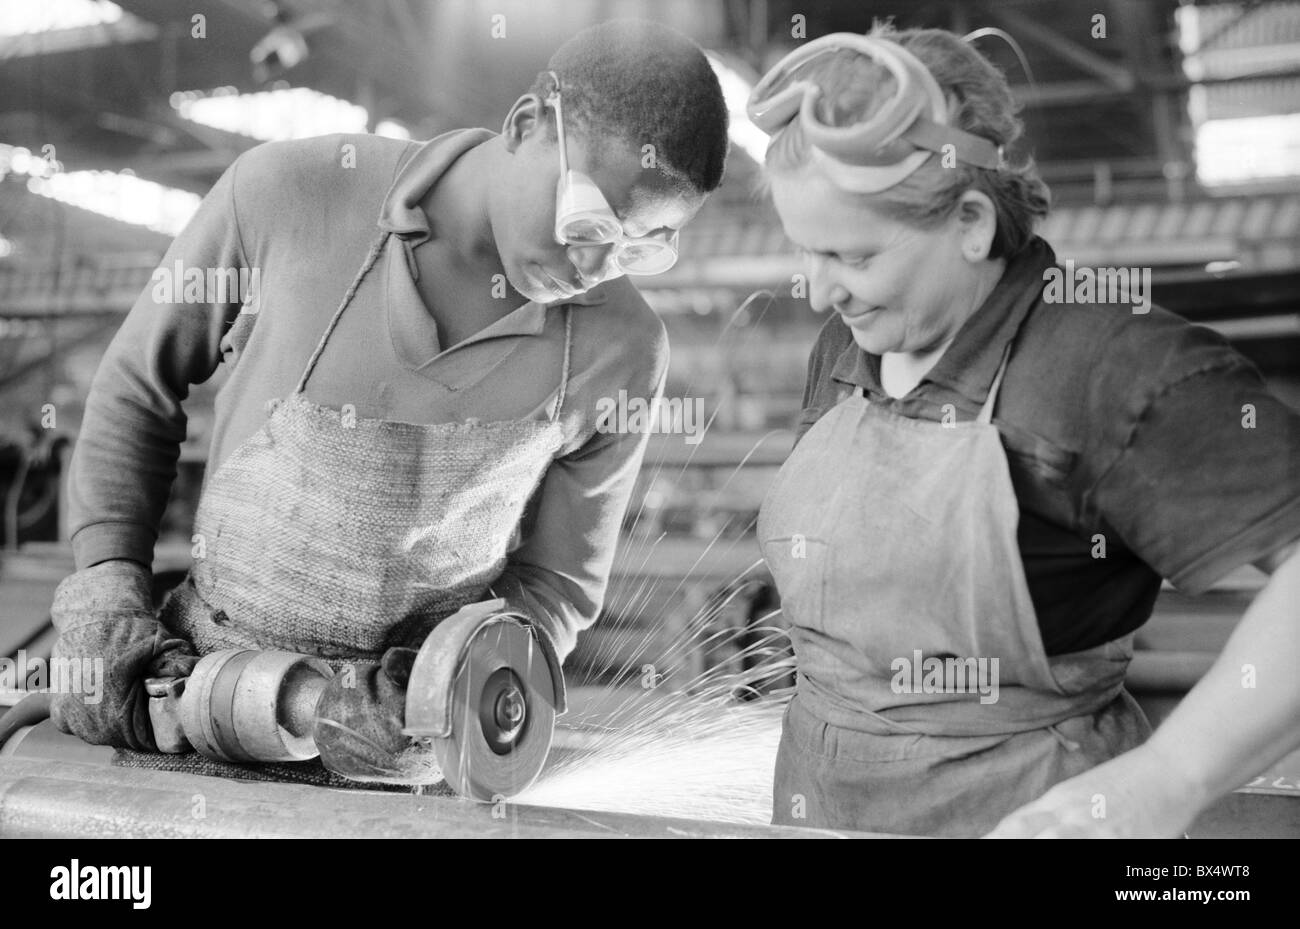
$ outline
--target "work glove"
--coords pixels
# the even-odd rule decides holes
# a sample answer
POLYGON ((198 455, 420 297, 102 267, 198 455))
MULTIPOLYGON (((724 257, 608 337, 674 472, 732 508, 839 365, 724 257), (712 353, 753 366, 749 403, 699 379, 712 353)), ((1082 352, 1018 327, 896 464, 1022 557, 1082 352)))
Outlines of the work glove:
POLYGON ((411 648, 390 648, 379 663, 359 663, 342 669, 330 680, 317 704, 312 736, 326 768, 351 780, 402 784, 428 784, 443 780, 430 743, 404 735, 406 690, 412 666, 418 652, 411 648))
POLYGON ((53 667, 67 670, 67 685, 52 695, 51 716, 57 728, 92 743, 144 751, 157 751, 150 723, 149 700, 144 683, 147 677, 188 677, 198 660, 190 643, 168 631, 154 616, 150 572, 144 565, 128 560, 112 560, 95 565, 65 578, 57 587, 50 614, 59 636, 53 648, 53 667))

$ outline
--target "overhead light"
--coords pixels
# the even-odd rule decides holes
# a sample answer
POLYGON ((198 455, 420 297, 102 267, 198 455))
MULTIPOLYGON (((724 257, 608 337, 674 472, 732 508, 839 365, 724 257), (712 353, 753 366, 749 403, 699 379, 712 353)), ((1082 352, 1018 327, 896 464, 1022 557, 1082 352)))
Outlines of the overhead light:
POLYGON ((126 172, 102 171, 63 171, 62 166, 35 155, 25 148, 0 144, 0 180, 9 174, 25 176, 27 189, 32 193, 47 197, 115 219, 171 235, 179 233, 198 209, 201 198, 192 192, 164 186, 126 172))
POLYGON ((8 174, 17 174, 29 177, 50 177, 63 167, 58 162, 35 155, 28 149, 20 146, 12 146, 0 143, 0 181, 8 174))
MULTIPOLYGON (((1238 117, 1221 104, 1211 109, 1213 88, 1196 82, 1188 89, 1187 110, 1195 131, 1195 153, 1197 180, 1206 187, 1244 184, 1257 181, 1290 178, 1300 175, 1300 114, 1293 113, 1294 107, 1279 101, 1275 112, 1238 117)), ((1294 64, 1294 45, 1259 38, 1252 47, 1224 47, 1217 40, 1226 30, 1217 22, 1221 16, 1234 23, 1246 14, 1221 4, 1204 7, 1185 2, 1174 11, 1184 74, 1193 82, 1222 77, 1242 78, 1264 69, 1294 64)))
POLYGON ((0 36, 13 36, 49 32, 91 26, 110 25, 123 19, 123 9, 112 2, 91 0, 41 0, 37 2, 20 3, 16 2, 0 4, 0 36))
POLYGON ((1300 173, 1300 114, 1277 114, 1206 120, 1196 127, 1195 141, 1198 180, 1203 184, 1209 186, 1294 177, 1300 173))
POLYGON ((265 141, 305 138, 332 133, 364 133, 369 119, 368 111, 361 106, 306 87, 265 91, 251 94, 239 94, 220 88, 214 91, 177 91, 170 96, 170 103, 182 117, 207 126, 265 141))
POLYGON ((0 0, 0 60, 7 61, 65 53, 85 49, 155 40, 161 32, 156 25, 125 12, 115 3, 84 0, 0 0))
MULTIPOLYGON (((169 98, 170 105, 184 118, 211 127, 265 141, 297 139, 336 133, 365 133, 371 117, 367 109, 348 100, 334 97, 306 87, 292 88, 285 85, 257 93, 241 94, 233 87, 222 87, 207 91, 189 90, 173 92, 169 98)), ((411 130, 403 123, 392 118, 380 120, 375 126, 374 135, 404 140, 411 139, 411 130)))

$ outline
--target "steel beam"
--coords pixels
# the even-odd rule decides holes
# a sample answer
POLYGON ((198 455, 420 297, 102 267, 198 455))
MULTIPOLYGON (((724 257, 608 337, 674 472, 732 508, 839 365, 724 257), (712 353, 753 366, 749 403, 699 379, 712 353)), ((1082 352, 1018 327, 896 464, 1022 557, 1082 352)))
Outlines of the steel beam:
POLYGON ((275 837, 532 838, 846 838, 888 837, 883 835, 760 825, 741 825, 603 812, 545 808, 507 803, 487 804, 398 793, 332 789, 290 784, 238 781, 203 776, 69 762, 0 757, 0 838, 38 837, 227 838, 275 837))
POLYGON ((1123 92, 1131 91, 1136 85, 1135 75, 1127 68, 1118 64, 1066 37, 1048 26, 1020 13, 988 9, 988 14, 998 23, 1014 35, 1022 36, 1074 65, 1081 70, 1100 78, 1110 87, 1123 92))

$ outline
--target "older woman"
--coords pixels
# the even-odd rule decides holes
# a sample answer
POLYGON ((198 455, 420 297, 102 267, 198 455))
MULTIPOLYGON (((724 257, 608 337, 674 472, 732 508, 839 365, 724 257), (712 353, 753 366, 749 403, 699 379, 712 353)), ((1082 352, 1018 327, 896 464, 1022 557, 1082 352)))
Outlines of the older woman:
POLYGON ((788 236, 806 254, 812 307, 832 311, 812 352, 799 441, 763 503, 758 533, 790 621, 799 670, 798 691, 786 714, 774 785, 774 822, 940 836, 1179 835, 1208 803, 1300 745, 1300 629, 1295 606, 1300 600, 1300 417, 1269 394, 1258 372, 1213 332, 1133 302, 1054 302, 1055 255, 1031 229, 1047 210, 1047 191, 1030 165, 1008 165, 1004 154, 1021 130, 1005 79, 967 44, 951 33, 930 30, 819 38, 781 61, 754 90, 749 114, 772 137, 765 160, 772 194, 788 236), (1135 631, 1149 618, 1163 577, 1194 594, 1248 562, 1272 574, 1211 670, 1155 734, 1123 685, 1135 631))

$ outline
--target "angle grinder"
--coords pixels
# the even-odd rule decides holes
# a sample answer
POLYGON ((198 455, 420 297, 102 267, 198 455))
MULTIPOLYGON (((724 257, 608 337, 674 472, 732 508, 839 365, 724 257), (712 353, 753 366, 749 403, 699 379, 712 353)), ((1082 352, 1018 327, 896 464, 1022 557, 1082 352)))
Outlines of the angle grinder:
MULTIPOLYGON (((558 657, 547 635, 522 614, 506 610, 504 599, 468 605, 435 626, 418 651, 407 685, 405 735, 430 741, 446 782, 462 796, 481 801, 503 800, 524 790, 539 774, 550 750, 555 717, 565 710, 565 687, 558 657)), ((323 660, 289 652, 230 649, 204 655, 188 678, 153 678, 146 682, 155 741, 161 751, 175 753, 193 749, 208 757, 240 763, 302 761, 319 755, 310 734, 317 701, 334 673, 323 660)))
POLYGON ((494 801, 516 795, 530 785, 544 766, 552 741, 555 717, 565 711, 565 687, 558 657, 548 636, 520 613, 506 611, 503 599, 469 605, 436 626, 422 645, 413 665, 407 689, 405 734, 431 739, 445 780, 461 795, 483 801, 494 801))

